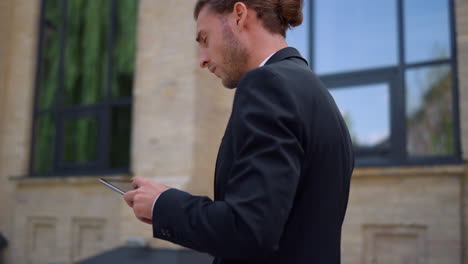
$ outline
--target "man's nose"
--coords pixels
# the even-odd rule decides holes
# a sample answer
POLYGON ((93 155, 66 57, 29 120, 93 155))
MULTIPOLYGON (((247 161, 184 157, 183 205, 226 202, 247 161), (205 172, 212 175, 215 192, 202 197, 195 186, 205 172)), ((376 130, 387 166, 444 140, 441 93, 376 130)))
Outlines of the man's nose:
POLYGON ((200 67, 203 68, 208 67, 209 62, 209 58, 206 52, 202 49, 201 51, 200 49, 200 55, 199 59, 200 67))

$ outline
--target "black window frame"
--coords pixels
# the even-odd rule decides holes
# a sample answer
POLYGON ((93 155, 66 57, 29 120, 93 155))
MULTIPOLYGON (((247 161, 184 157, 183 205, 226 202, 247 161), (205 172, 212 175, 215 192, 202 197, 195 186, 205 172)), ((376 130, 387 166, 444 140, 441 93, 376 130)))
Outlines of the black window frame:
MULTIPOLYGON (((43 58, 44 44, 44 32, 47 25, 45 17, 45 11, 48 0, 41 0, 38 28, 39 36, 38 40, 35 78, 31 142, 29 165, 29 176, 34 177, 55 177, 78 176, 110 175, 113 174, 131 174, 131 155, 129 155, 128 165, 124 168, 111 168, 109 155, 110 147, 110 139, 112 110, 117 107, 129 107, 131 114, 133 111, 133 94, 126 98, 113 98, 111 81, 113 69, 113 56, 111 56, 114 49, 114 44, 117 19, 117 6, 118 0, 110 0, 109 17, 109 29, 107 39, 108 65, 105 78, 106 78, 105 93, 103 97, 99 102, 91 104, 63 105, 62 93, 64 86, 64 55, 67 31, 67 20, 68 0, 59 0, 61 4, 61 23, 59 27, 60 43, 60 48, 58 76, 58 86, 55 92, 55 97, 53 106, 44 110, 39 108, 39 101, 41 85, 42 66, 41 62, 43 58), (68 163, 63 160, 63 152, 64 124, 65 120, 84 118, 94 116, 98 119, 98 133, 97 160, 92 162, 84 163, 68 163), (55 119, 55 138, 53 164, 53 168, 51 172, 43 173, 37 173, 34 171, 36 138, 36 129, 39 117, 49 114, 55 119)), ((129 127, 130 130, 129 149, 131 145, 131 121, 129 127)))
MULTIPOLYGON (((458 164, 462 163, 462 154, 460 132, 460 123, 458 81, 458 65, 456 33, 456 24, 455 1, 449 0, 449 28, 451 44, 449 59, 430 60, 418 63, 405 63, 405 33, 404 0, 395 0, 397 7, 397 20, 398 54, 398 61, 396 66, 384 67, 321 75, 317 75, 327 87, 358 84, 378 76, 387 76, 391 81, 389 82, 393 88, 390 92, 390 116, 391 122, 390 131, 391 149, 386 158, 364 159, 360 158, 362 154, 372 154, 377 156, 386 150, 377 149, 371 149, 355 148, 356 156, 356 166, 361 167, 394 166, 417 165, 431 165, 458 164), (452 105, 455 154, 448 156, 435 156, 413 157, 409 156, 406 149, 407 145, 406 130, 406 100, 405 95, 406 79, 405 74, 406 70, 426 66, 437 66, 439 65, 445 65, 449 66, 452 73, 452 105)), ((310 67, 314 72, 315 56, 315 16, 315 4, 316 0, 310 0, 309 10, 303 10, 309 13, 309 55, 310 67)))

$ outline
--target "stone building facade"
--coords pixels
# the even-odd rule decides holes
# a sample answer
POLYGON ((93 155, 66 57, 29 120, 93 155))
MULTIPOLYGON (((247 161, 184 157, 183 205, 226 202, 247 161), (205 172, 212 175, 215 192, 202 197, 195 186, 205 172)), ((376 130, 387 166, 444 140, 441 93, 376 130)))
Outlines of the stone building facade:
MULTIPOLYGON (((31 146, 31 131, 38 36, 39 0, 1 0, 0 5, 0 231, 9 241, 5 263, 71 263, 121 245, 131 237, 144 237, 152 247, 178 248, 172 244, 152 238, 151 227, 136 220, 133 213, 119 196, 103 187, 97 180, 99 176, 56 177, 52 178, 28 177, 31 146)), ((133 111, 131 157, 131 172, 192 193, 212 196, 213 172, 217 150, 231 107, 233 92, 222 88, 220 82, 198 67, 196 46, 194 42, 195 28, 192 16, 193 1, 139 0, 136 75, 133 92, 133 111)), ((369 263, 397 263, 468 264, 468 166, 463 164, 415 166, 408 167, 357 168, 353 176, 350 199, 342 236, 342 262, 346 264, 369 263)), ((468 146, 468 0, 455 0, 456 13, 461 142, 463 151, 463 160, 467 160, 468 146)), ((132 175, 113 175, 118 178, 127 178, 132 175)))

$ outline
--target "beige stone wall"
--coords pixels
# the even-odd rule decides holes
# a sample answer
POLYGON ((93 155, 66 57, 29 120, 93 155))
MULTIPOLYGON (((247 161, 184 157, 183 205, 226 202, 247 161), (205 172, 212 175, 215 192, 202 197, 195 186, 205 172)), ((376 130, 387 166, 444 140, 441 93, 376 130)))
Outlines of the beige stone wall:
POLYGON ((368 169, 357 169, 353 177, 347 214, 343 228, 342 247, 342 264, 349 264, 361 263, 366 264, 376 263, 381 264, 390 263, 459 264, 461 259, 461 242, 462 238, 461 225, 461 180, 464 174, 464 166, 450 166, 444 167, 368 169))
MULTIPOLYGON (((181 0, 169 1, 140 0, 140 8, 138 36, 137 72, 134 92, 132 158, 132 170, 135 175, 146 177, 195 194, 212 196, 214 169, 218 147, 231 110, 233 91, 224 89, 218 79, 198 67, 195 25, 192 14, 194 2, 181 0), (176 31, 173 25, 177 25, 176 31)), ((122 211, 122 238, 130 236, 144 237, 150 241, 151 245, 161 247, 178 247, 172 244, 152 238, 151 227, 137 222, 131 211, 124 207, 122 211)))
POLYGON ((9 37, 10 42, 6 64, 4 94, 3 102, 5 123, 2 127, 2 138, 3 150, 2 163, 3 173, 8 174, 10 176, 26 175, 29 161, 29 149, 33 99, 34 81, 36 61, 37 33, 37 26, 39 6, 39 1, 19 0, 12 1, 10 23, 11 30, 9 37))
MULTIPOLYGON (((6 72, 7 66, 7 62, 9 59, 9 48, 10 40, 9 42, 10 28, 11 4, 9 0, 5 0, 0 2, 0 58, 2 58, 0 61, 0 133, 3 127, 2 122, 3 118, 5 93, 6 78, 7 74, 6 72)), ((1 148, 1 140, 0 142, 0 150, 1 148)))
MULTIPOLYGON (((192 2, 184 0, 170 1, 141 0, 139 10, 137 67, 136 81, 134 87, 134 96, 132 142, 132 171, 136 175, 152 179, 177 188, 187 189, 194 166, 195 118, 196 75, 195 74, 196 58, 194 42, 194 26, 191 16, 192 2), (176 30, 173 25, 178 25, 176 30)), ((132 213, 128 213, 128 208, 124 208, 122 236, 138 236, 152 238, 150 226, 143 226, 137 223, 132 213)), ((160 241, 151 240, 156 246, 174 246, 160 241)))
POLYGON ((466 161, 468 158, 468 2, 459 0, 456 3, 456 22, 457 30, 458 66, 458 70, 460 98, 460 110, 462 142, 463 150, 464 155, 463 156, 466 161))
POLYGON ((17 182, 17 189, 14 195, 15 201, 15 208, 13 230, 14 238, 11 245, 11 263, 73 263, 84 258, 92 256, 120 245, 120 212, 123 202, 120 195, 109 190, 97 182, 95 177, 75 177, 77 178, 49 179, 22 179, 17 182))
MULTIPOLYGON (((192 14, 194 2, 185 0, 169 1, 140 0, 138 39, 137 72, 134 92, 132 158, 132 170, 135 175, 146 177, 195 194, 212 196, 214 169, 218 147, 231 109, 233 92, 223 88, 220 81, 198 67, 195 25, 192 14)), ((131 211, 124 207, 122 211, 122 239, 129 236, 146 237, 154 247, 178 247, 172 244, 152 238, 151 227, 137 222, 131 211)))
MULTIPOLYGON (((455 1, 456 9, 457 42, 458 54, 458 74, 459 82, 460 104, 460 116, 461 132, 463 155, 464 160, 468 160, 468 1, 464 0, 455 1)), ((468 175, 466 175, 464 181, 464 188, 463 190, 464 196, 462 208, 463 208, 464 236, 464 263, 468 264, 468 240, 468 175)))
POLYGON ((195 83, 196 79, 194 71, 195 65, 195 48, 193 44, 194 33, 193 24, 190 18, 190 2, 181 0, 175 1, 167 1, 141 0, 140 7, 138 38, 137 71, 134 92, 132 158, 132 169, 138 175, 149 177, 175 177, 184 178, 189 176, 193 167, 192 152, 194 137, 194 107, 196 90, 195 83), (177 24, 177 30, 172 26, 177 24))
POLYGON ((196 125, 195 131, 196 139, 194 151, 194 169, 193 176, 189 185, 194 193, 206 195, 213 197, 213 188, 214 172, 217 154, 221 140, 223 135, 231 112, 234 92, 234 90, 230 90, 223 87, 220 80, 212 74, 206 69, 197 69, 197 78, 196 113, 195 121, 196 125))
MULTIPOLYGON (((8 65, 10 49, 9 50, 10 38, 10 32, 11 4, 9 0, 0 1, 0 73, 0 165, 5 154, 2 136, 4 132, 6 125, 4 121, 6 109, 6 88, 8 72, 8 65)), ((6 212, 8 209, 8 202, 10 199, 10 194, 4 170, 0 167, 0 212, 6 212)), ((4 217, 0 217, 0 232, 5 233, 8 229, 8 220, 4 217)))
POLYGON ((0 49, 1 54, 0 89, 1 93, 0 142, 0 221, 0 231, 5 234, 10 244, 14 243, 12 225, 14 221, 14 184, 7 179, 12 176, 26 175, 28 166, 31 122, 33 81, 35 65, 35 50, 37 42, 36 36, 38 7, 39 1, 16 0, 14 1, 2 1, 0 8, 1 9, 0 22, 2 31, 0 49))

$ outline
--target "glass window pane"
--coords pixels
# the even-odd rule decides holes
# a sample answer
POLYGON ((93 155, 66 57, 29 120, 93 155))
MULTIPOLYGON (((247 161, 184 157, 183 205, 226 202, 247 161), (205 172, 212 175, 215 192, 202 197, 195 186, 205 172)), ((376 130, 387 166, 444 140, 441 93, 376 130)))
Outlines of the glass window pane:
POLYGON ((55 97, 58 84, 58 77, 60 46, 60 41, 61 13, 61 1, 57 0, 50 0, 43 2, 45 3, 42 39, 42 57, 40 63, 41 72, 39 78, 38 104, 40 109, 47 109, 53 107, 55 103, 55 97))
POLYGON ((390 136, 390 116, 389 93, 389 85, 385 83, 379 83, 360 86, 343 87, 331 89, 330 91, 342 114, 348 126, 354 146, 359 147, 372 147, 387 146, 390 136), (366 103, 362 102, 365 97, 366 103))
POLYGON ((63 102, 65 105, 88 104, 92 104, 102 100, 106 86, 108 58, 108 42, 109 16, 110 15, 109 6, 110 0, 91 1, 73 0, 68 0, 67 29, 65 48, 64 69, 64 81, 63 102))
POLYGON ((406 112, 407 134, 407 150, 409 155, 414 156, 437 155, 451 155, 455 153, 454 130, 452 88, 452 75, 449 66, 436 66, 414 69, 406 71, 406 112))
POLYGON ((299 26, 291 29, 286 32, 286 40, 289 46, 296 48, 304 58, 306 58, 308 62, 310 58, 309 54, 310 52, 309 46, 310 42, 310 34, 309 36, 310 28, 310 12, 309 14, 310 6, 310 1, 303 1, 303 23, 299 26))
POLYGON ((63 138, 64 136, 63 145, 63 155, 62 160, 68 163, 84 163, 96 161, 98 156, 98 137, 99 133, 98 128, 98 119, 95 117, 86 117, 84 118, 64 120, 63 138))
POLYGON ((405 35, 405 42, 406 62, 411 63, 439 59, 445 59, 450 57, 450 45, 451 47, 449 24, 449 0, 406 0, 404 3, 405 35))
POLYGON ((111 165, 111 168, 128 168, 130 159, 130 143, 131 121, 131 106, 120 106, 118 107, 114 107, 112 111, 111 126, 111 133, 110 137, 111 141, 110 145, 111 145, 109 152, 111 165))
POLYGON ((133 85, 134 75, 135 61, 136 45, 137 15, 138 1, 116 1, 117 6, 116 9, 117 15, 114 42, 112 73, 112 96, 115 98, 126 98, 131 97, 133 85))
POLYGON ((47 173, 53 171, 54 163, 54 155, 56 132, 56 123, 54 118, 49 114, 43 115, 37 118, 35 129, 34 163, 33 168, 34 173, 41 174, 47 173))
POLYGON ((397 22, 396 1, 355 0, 351 1, 347 0, 316 0, 315 13, 315 37, 314 68, 318 74, 328 74, 340 72, 395 65, 397 64, 398 53, 397 22))

